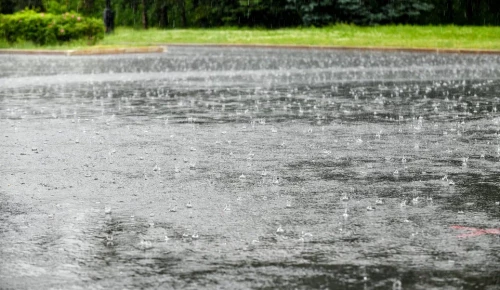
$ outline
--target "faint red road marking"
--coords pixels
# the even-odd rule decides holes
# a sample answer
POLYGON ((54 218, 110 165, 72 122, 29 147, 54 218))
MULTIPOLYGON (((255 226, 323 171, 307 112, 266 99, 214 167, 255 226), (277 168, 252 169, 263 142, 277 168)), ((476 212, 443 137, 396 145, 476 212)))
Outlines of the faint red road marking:
POLYGON ((486 234, 499 235, 500 235, 500 228, 486 229, 482 229, 478 228, 461 226, 457 225, 452 225, 451 228, 459 230, 464 230, 469 232, 467 233, 456 236, 459 238, 464 238, 478 236, 486 234))

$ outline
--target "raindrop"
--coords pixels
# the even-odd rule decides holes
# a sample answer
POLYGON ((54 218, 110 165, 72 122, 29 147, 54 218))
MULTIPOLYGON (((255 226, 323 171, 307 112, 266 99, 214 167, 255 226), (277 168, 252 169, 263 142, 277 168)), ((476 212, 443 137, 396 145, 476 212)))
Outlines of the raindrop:
POLYGON ((106 245, 107 247, 111 247, 114 246, 114 242, 113 241, 114 239, 112 234, 108 234, 106 237, 106 245))
POLYGON ((302 237, 307 238, 311 238, 314 236, 310 233, 302 231, 302 237))
POLYGON ((392 289, 393 290, 402 290, 402 284, 400 280, 396 280, 393 282, 392 289))
POLYGON ((139 244, 139 248, 142 250, 152 249, 152 245, 151 241, 149 241, 142 237, 139 244))

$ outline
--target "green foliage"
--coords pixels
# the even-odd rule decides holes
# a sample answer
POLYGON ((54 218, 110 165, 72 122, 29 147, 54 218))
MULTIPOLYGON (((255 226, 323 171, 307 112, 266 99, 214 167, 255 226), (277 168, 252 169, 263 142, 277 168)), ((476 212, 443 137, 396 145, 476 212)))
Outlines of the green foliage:
POLYGON ((424 23, 438 24, 447 23, 452 23, 460 25, 500 25, 500 1, 496 0, 429 0, 429 3, 433 5, 434 9, 425 17, 421 18, 419 22, 424 23))
POLYGON ((431 4, 418 0, 393 0, 387 5, 383 8, 385 16, 390 22, 395 23, 417 23, 421 15, 425 13, 429 12, 435 7, 431 4))
POLYGON ((85 17, 75 13, 66 13, 61 15, 57 15, 46 13, 37 13, 32 10, 25 10, 11 15, 3 15, 0 19, 0 37, 7 40, 10 44, 19 41, 30 41, 38 45, 43 45, 59 43, 80 39, 86 39, 91 45, 104 37, 104 27, 101 20, 85 17))
POLYGON ((14 13, 15 9, 15 5, 13 0, 0 0, 0 14, 10 14, 14 13))
MULTIPOLYGON (((299 26, 312 26, 319 27, 337 23, 350 23, 359 25, 400 24, 447 24, 470 25, 500 25, 500 0, 495 0, 111 0, 112 9, 115 13, 115 22, 117 26, 127 26, 137 28, 143 27, 144 15, 150 27, 171 28, 201 27, 205 28, 225 26, 277 28, 299 26)), ((106 0, 0 0, 0 13, 9 14, 29 8, 39 12, 58 14, 74 11, 84 16, 102 19, 106 0)))
POLYGON ((48 13, 55 14, 60 14, 64 13, 69 10, 67 9, 70 7, 67 7, 66 3, 59 3, 59 1, 49 0, 51 1, 47 1, 45 6, 48 13))
POLYGON ((375 12, 373 7, 370 2, 366 4, 359 0, 338 0, 336 4, 336 8, 339 21, 349 23, 364 24, 362 25, 371 24, 375 24, 380 22, 383 18, 380 14, 375 12))
POLYGON ((392 23, 399 24, 416 23, 424 13, 428 12, 434 7, 425 0, 321 0, 317 1, 299 0, 287 0, 288 4, 285 8, 297 11, 301 16, 303 24, 307 26, 322 26, 334 23, 352 23, 362 25, 368 25, 392 23))

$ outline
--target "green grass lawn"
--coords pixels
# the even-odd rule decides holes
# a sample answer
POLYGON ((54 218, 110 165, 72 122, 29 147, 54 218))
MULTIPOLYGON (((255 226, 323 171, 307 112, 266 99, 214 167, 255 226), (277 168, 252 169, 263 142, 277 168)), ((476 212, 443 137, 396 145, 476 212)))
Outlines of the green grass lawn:
MULTIPOLYGON (((500 27, 444 26, 399 26, 393 25, 369 27, 362 27, 350 25, 336 25, 322 28, 291 28, 275 30, 255 29, 222 28, 210 29, 175 29, 161 30, 157 29, 141 30, 136 30, 129 28, 117 28, 113 34, 105 36, 104 40, 100 41, 97 46, 115 47, 120 46, 141 46, 177 43, 214 44, 242 44, 275 45, 341 46, 366 47, 411 48, 464 49, 477 49, 500 50, 500 27)), ((84 42, 77 42, 60 46, 42 47, 52 49, 73 49, 88 48, 84 42)), ((30 43, 20 43, 15 46, 11 46, 4 42, 0 42, 0 48, 38 48, 30 43)))

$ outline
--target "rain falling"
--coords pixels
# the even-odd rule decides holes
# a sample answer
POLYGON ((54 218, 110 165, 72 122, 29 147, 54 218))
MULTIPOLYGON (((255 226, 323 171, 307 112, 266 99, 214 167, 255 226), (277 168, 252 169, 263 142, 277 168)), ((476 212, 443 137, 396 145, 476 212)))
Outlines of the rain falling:
POLYGON ((500 55, 287 49, 221 48, 172 46, 163 54, 100 56, 26 56, 0 55, 0 275, 0 288, 13 289, 174 289, 428 289, 446 286, 455 289, 498 289, 500 273, 500 113, 500 55))

